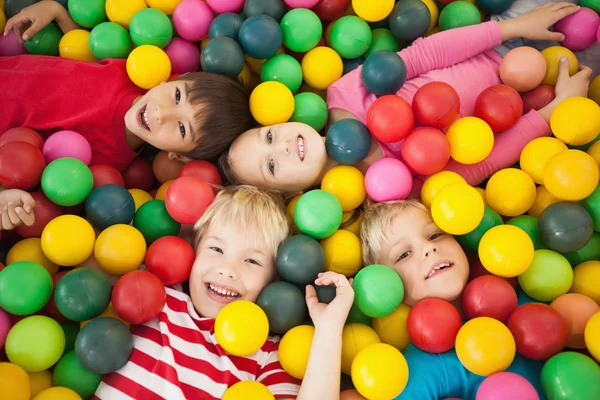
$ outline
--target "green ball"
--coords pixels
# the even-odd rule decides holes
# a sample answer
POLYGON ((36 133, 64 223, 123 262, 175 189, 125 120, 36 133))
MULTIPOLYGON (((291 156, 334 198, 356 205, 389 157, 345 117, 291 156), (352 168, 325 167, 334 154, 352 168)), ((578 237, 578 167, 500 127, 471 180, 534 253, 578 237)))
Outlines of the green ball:
POLYGON ((110 283, 104 274, 97 270, 89 268, 78 268, 69 272, 62 277, 56 285, 54 297, 58 309, 62 315, 73 321, 80 322, 89 320, 101 314, 108 307, 111 297, 111 287, 110 283))
POLYGON ((163 200, 152 200, 143 204, 137 211, 133 223, 134 227, 140 231, 148 244, 150 244, 161 237, 168 236, 177 236, 182 225, 170 216, 163 200))
POLYGON ((61 30, 54 23, 50 23, 30 39, 25 42, 24 44, 30 54, 52 56, 59 56, 59 44, 63 34, 61 30))
POLYGON ((6 266, 0 273, 0 308, 14 315, 27 315, 32 314, 40 310, 47 304, 51 297, 53 286, 52 278, 49 272, 43 267, 35 262, 27 261, 19 261, 6 266))
POLYGON ((538 226, 538 218, 528 215, 524 215, 511 218, 508 222, 507 220, 507 225, 511 225, 516 226, 520 228, 528 234, 532 241, 534 246, 534 250, 545 249, 546 247, 541 240, 540 234, 538 226))
POLYGON ((74 350, 76 338, 80 330, 79 324, 73 323, 62 323, 61 326, 64 332, 65 336, 65 340, 66 340, 64 353, 74 350))
POLYGON ((544 364, 541 374, 541 386, 546 396, 551 400, 600 399, 600 366, 590 358, 583 354, 572 352, 562 352, 552 357, 544 364))
POLYGON ((55 364, 60 358, 63 353, 65 345, 65 338, 64 333, 60 325, 54 320, 48 317, 36 315, 25 318, 14 325, 10 331, 6 339, 5 346, 6 354, 9 361, 21 367, 28 372, 38 372, 46 370, 55 364))
POLYGON ((152 45, 164 49, 171 41, 173 34, 173 26, 170 20, 165 13, 159 10, 151 8, 147 8, 139 11, 133 16, 130 22, 130 32, 132 40, 137 46, 148 45, 152 45))
POLYGON ((600 185, 596 187, 596 188, 592 194, 579 202, 588 212, 592 218, 593 222, 594 231, 600 232, 600 185))
POLYGON ((74 351, 70 351, 63 355, 56 365, 53 372, 53 379, 54 385, 68 388, 74 391, 80 396, 85 399, 89 398, 93 396, 102 379, 103 375, 91 371, 84 367, 78 360, 74 351))
POLYGON ((269 323, 269 328, 271 332, 282 335, 291 329, 301 324, 306 315, 305 297, 300 289, 292 284, 287 282, 280 281, 274 282, 266 286, 261 292, 255 303, 266 313, 269 323))
POLYGON ((294 235, 283 241, 278 250, 276 261, 277 270, 280 278, 289 282, 303 286, 314 282, 317 278, 319 273, 323 272, 325 268, 325 257, 323 249, 318 241, 306 235, 294 235))
POLYGON ((127 30, 119 24, 111 22, 103 22, 92 29, 89 39, 89 46, 92 53, 97 60, 102 60, 107 58, 126 59, 132 50, 131 38, 127 30))
POLYGON ((294 111, 288 122, 298 122, 306 124, 310 126, 318 132, 324 128, 328 119, 328 112, 327 105, 323 98, 316 94, 311 92, 303 92, 294 96, 294 111))
POLYGON ((558 297, 568 292, 573 282, 573 271, 571 266, 567 259, 562 255, 554 251, 542 249, 534 251, 534 259, 528 269, 522 274, 518 278, 519 283, 524 292, 529 296, 540 301, 552 301, 558 297))
POLYGON ((563 254, 567 259, 571 265, 574 267, 584 262, 589 261, 596 260, 600 260, 600 233, 594 232, 590 240, 584 247, 577 251, 563 254))
POLYGON ((54 203, 61 206, 72 206, 77 205, 83 202, 91 192, 93 188, 93 176, 88 166, 76 158, 65 157, 54 160, 44 169, 41 179, 41 184, 44 194, 54 203))
POLYGON ((93 28, 97 25, 108 20, 108 18, 105 9, 106 0, 68 0, 68 10, 75 22, 85 28, 93 28))
POLYGON ((358 323, 369 326, 370 328, 372 325, 372 318, 368 316, 361 312, 355 304, 353 304, 351 308, 345 324, 346 325, 354 323, 358 323))
POLYGON ((343 214, 342 206, 339 201, 334 195, 322 190, 312 190, 301 196, 296 205, 294 212, 294 220, 299 230, 303 233, 316 239, 323 239, 332 235, 338 229, 342 222, 343 214))
POLYGON ((484 210, 484 215, 479 225, 472 231, 464 235, 455 236, 459 243, 465 250, 476 253, 478 250, 479 243, 484 234, 490 229, 503 223, 502 217, 497 212, 491 208, 486 206, 484 210))
POLYGON ((370 47, 372 40, 372 33, 368 24, 363 20, 356 16, 344 16, 335 22, 331 30, 330 37, 331 44, 333 48, 342 57, 348 59, 356 58, 363 55, 370 47))
POLYGON ((439 26, 441 31, 467 26, 474 25, 481 23, 481 16, 476 6, 465 1, 454 1, 444 7, 439 16, 439 26))
POLYGON ((275 81, 282 83, 293 93, 299 90, 303 80, 303 75, 300 63, 292 56, 285 54, 279 54, 267 60, 261 69, 260 76, 262 82, 275 81))
POLYGON ((372 31, 372 39, 371 44, 368 49, 364 55, 365 58, 367 58, 375 52, 384 50, 396 52, 400 51, 401 45, 389 29, 380 28, 372 31))
POLYGON ((589 8, 600 14, 600 0, 581 0, 580 2, 580 6, 583 7, 589 8))
POLYGON ((289 49, 295 52, 303 53, 309 51, 317 45, 322 35, 322 25, 320 19, 313 11, 303 8, 297 8, 291 10, 285 14, 280 23, 283 35, 283 44, 289 49))
POLYGON ((361 269, 355 277, 352 286, 355 292, 355 299, 354 303, 362 313, 373 318, 379 318, 390 314, 401 304, 404 296, 404 290, 403 283, 399 275, 392 269, 384 265, 374 264, 361 269))

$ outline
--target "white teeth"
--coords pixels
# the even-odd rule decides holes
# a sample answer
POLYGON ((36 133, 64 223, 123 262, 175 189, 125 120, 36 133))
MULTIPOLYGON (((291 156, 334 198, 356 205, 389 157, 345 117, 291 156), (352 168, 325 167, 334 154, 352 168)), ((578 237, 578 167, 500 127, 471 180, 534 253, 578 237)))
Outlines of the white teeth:
POLYGON ((220 287, 217 286, 211 283, 209 285, 210 290, 221 295, 234 298, 239 296, 239 293, 220 287))
POLYGON ((304 157, 304 143, 303 138, 299 136, 297 140, 299 152, 299 156, 301 161, 303 161, 304 157))
POLYGON ((149 124, 147 114, 147 109, 145 109, 143 113, 143 118, 146 126, 149 130, 149 124))

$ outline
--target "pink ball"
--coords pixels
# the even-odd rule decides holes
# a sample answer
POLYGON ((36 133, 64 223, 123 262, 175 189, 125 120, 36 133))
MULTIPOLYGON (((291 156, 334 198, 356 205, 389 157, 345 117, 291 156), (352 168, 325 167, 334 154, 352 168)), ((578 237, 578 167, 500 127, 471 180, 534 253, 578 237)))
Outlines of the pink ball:
POLYGON ((1 350, 4 346, 6 337, 8 334, 11 328, 11 322, 7 313, 1 309, 0 310, 0 348, 1 350))
POLYGON ((170 60, 172 73, 180 74, 197 71, 200 65, 200 52, 198 47, 193 43, 180 38, 173 38, 169 45, 164 49, 170 60))
POLYGON ((522 46, 511 50, 504 57, 501 62, 499 70, 500 77, 503 83, 513 88, 519 92, 523 92, 535 89, 541 84, 545 76, 547 68, 545 58, 539 51, 534 48, 526 46, 522 46))
POLYGON ((284 1, 289 7, 294 8, 311 8, 315 6, 319 3, 319 0, 284 0, 284 1))
POLYGON ((595 11, 588 8, 582 7, 579 11, 564 18, 556 23, 555 27, 555 31, 563 33, 566 37, 561 43, 561 45, 573 51, 581 51, 592 45, 596 39, 597 32, 600 25, 600 18, 595 11))
POLYGON ((0 56, 15 56, 25 54, 29 53, 28 52, 24 45, 19 42, 13 30, 11 30, 7 36, 0 35, 0 56))
POLYGON ((478 390, 476 396, 476 400, 504 400, 508 399, 531 400, 540 400, 537 392, 533 386, 528 380, 517 374, 510 372, 500 372, 489 376, 483 381, 478 390))
POLYGON ((208 36, 209 28, 214 17, 212 11, 208 5, 201 0, 183 0, 175 9, 173 15, 173 23, 176 30, 179 35, 186 40, 194 42, 202 40, 208 36))
POLYGON ((413 180, 412 175, 408 168, 403 162, 393 158, 382 158, 371 165, 367 171, 365 178, 365 186, 368 194, 375 202, 380 202, 405 199, 411 191, 413 180))
POLYGON ((228 12, 237 13, 243 8, 245 0, 206 0, 211 9, 219 14, 228 12))
POLYGON ((55 133, 48 138, 44 144, 42 151, 47 163, 59 158, 69 157, 78 159, 88 166, 90 164, 92 156, 92 150, 88 141, 80 134, 76 132, 68 130, 64 130, 55 133))

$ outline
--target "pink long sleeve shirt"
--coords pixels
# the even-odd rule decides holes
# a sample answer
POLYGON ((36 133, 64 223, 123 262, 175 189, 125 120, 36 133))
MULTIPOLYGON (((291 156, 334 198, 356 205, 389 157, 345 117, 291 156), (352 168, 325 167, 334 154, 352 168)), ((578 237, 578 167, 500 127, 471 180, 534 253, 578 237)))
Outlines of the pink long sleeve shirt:
MULTIPOLYGON (((459 118, 473 115, 475 102, 479 94, 488 87, 502 83, 499 77, 499 66, 502 59, 493 49, 502 43, 502 35, 500 27, 495 20, 480 24, 446 31, 424 38, 419 38, 409 47, 399 52, 407 67, 406 82, 396 94, 411 104, 417 90, 426 83, 434 81, 442 81, 452 86, 457 92, 460 98, 460 109, 459 118)), ((497 171, 515 164, 519 160, 520 154, 527 143, 536 138, 550 135, 550 129, 547 122, 533 109, 523 116, 511 129, 496 135, 493 150, 486 159, 476 164, 466 165, 451 160, 444 169, 456 172, 465 178, 470 185, 477 185, 497 171)), ((368 91, 362 83, 361 74, 361 66, 341 78, 328 88, 327 101, 329 109, 344 109, 366 124, 366 115, 370 105, 376 100, 376 96, 368 91)), ((384 156, 401 159, 401 151, 402 141, 393 143, 378 143, 384 156)), ((416 184, 423 181, 425 177, 417 177, 416 184)))

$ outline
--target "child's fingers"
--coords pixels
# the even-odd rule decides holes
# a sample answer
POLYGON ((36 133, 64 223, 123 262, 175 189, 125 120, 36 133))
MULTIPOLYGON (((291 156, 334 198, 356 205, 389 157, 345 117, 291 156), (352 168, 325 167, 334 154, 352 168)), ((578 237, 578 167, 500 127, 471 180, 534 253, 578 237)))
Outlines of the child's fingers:
POLYGON ((12 230, 14 227, 10 220, 7 210, 3 210, 1 213, 1 217, 2 225, 3 229, 8 230, 12 230))
POLYGON ((15 210, 16 213, 22 223, 27 226, 32 226, 35 221, 35 215, 32 213, 34 212, 28 213, 21 207, 16 207, 15 210))
POLYGON ((35 200, 31 195, 31 194, 27 192, 23 192, 21 195, 20 199, 23 205, 23 208, 26 213, 31 213, 31 211, 35 208, 36 204, 35 200))
POLYGON ((24 41, 28 40, 36 34, 44 27, 43 25, 39 23, 39 20, 35 20, 29 28, 23 33, 22 37, 24 41))
POLYGON ((584 65, 580 65, 579 68, 579 72, 578 72, 573 76, 579 77, 583 79, 588 79, 591 77, 592 73, 592 69, 584 65))
POLYGON ((29 21, 28 17, 21 13, 11 18, 6 22, 4 32, 4 36, 8 35, 9 32, 15 27, 21 24, 29 21))
POLYGON ((334 283, 336 287, 345 287, 350 285, 346 277, 343 275, 329 271, 323 274, 319 274, 319 278, 314 283, 320 286, 326 286, 334 283))
POLYGON ((305 297, 306 303, 309 308, 313 305, 319 303, 315 288, 311 285, 306 285, 306 293, 305 297))

